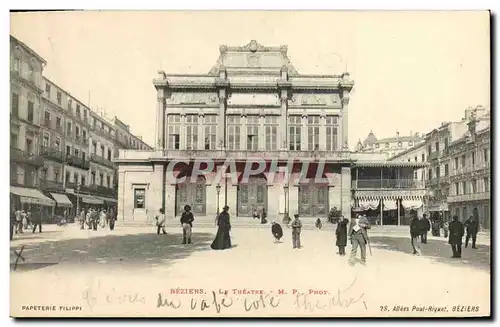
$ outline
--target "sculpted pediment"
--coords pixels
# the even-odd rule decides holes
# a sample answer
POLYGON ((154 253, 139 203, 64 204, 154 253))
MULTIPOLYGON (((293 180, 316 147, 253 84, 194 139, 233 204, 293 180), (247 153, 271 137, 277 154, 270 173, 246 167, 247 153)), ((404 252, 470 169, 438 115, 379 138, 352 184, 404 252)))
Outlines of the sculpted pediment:
POLYGON ((220 45, 220 55, 216 64, 209 73, 211 75, 217 75, 220 67, 223 66, 230 69, 235 68, 239 69, 244 68, 250 69, 249 71, 261 68, 262 69, 274 69, 278 70, 285 66, 287 67, 290 74, 298 74, 294 67, 291 65, 290 60, 287 55, 288 47, 284 45, 278 46, 264 46, 254 40, 243 46, 234 46, 220 45))

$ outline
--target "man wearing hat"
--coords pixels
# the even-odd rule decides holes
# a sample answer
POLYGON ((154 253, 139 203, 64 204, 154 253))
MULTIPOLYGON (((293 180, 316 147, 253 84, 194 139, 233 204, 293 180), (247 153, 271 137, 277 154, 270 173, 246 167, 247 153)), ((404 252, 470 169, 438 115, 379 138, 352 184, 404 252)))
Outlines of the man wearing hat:
POLYGON ((184 207, 184 211, 181 216, 180 220, 183 231, 183 243, 181 244, 186 244, 186 239, 188 244, 191 244, 192 226, 192 222, 194 221, 194 217, 191 211, 191 207, 189 205, 185 205, 184 207))
POLYGON ((300 237, 301 230, 302 226, 302 222, 300 221, 298 213, 294 215, 295 220, 291 223, 292 231, 292 238, 293 248, 301 248, 300 237))
POLYGON ((352 218, 350 223, 348 235, 351 241, 352 247, 349 263, 353 266, 357 253, 358 246, 361 251, 361 260, 362 264, 366 264, 366 246, 369 241, 367 231, 367 229, 371 228, 370 224, 366 217, 360 215, 360 216, 352 218))

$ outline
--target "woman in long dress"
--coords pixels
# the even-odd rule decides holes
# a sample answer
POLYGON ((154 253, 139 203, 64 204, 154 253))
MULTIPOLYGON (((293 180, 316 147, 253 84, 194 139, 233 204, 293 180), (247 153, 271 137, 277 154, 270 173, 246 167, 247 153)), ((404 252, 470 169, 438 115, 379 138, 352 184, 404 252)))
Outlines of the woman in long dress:
POLYGON ((211 243, 211 248, 215 250, 221 250, 231 248, 230 229, 231 231, 230 219, 229 212, 228 214, 229 207, 225 206, 222 213, 219 214, 217 223, 218 225, 218 230, 215 238, 212 244, 211 243))
POLYGON ((336 230, 336 246, 337 244, 339 250, 338 254, 341 256, 345 256, 345 248, 347 244, 347 225, 350 221, 342 216, 339 219, 336 230))

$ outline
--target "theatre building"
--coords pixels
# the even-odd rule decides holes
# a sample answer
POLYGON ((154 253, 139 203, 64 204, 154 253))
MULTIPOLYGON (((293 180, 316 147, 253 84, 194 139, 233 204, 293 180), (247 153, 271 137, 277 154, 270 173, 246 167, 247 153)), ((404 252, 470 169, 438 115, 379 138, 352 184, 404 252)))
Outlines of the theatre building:
POLYGON ((196 216, 213 216, 227 203, 232 217, 250 217, 254 211, 265 209, 269 217, 298 213, 305 217, 325 217, 332 206, 340 207, 346 216, 350 214, 351 184, 351 160, 347 145, 349 95, 354 83, 347 73, 336 75, 300 75, 287 58, 287 46, 267 47, 253 41, 242 47, 220 46, 220 56, 208 74, 193 75, 169 74, 160 71, 153 83, 157 91, 156 142, 154 151, 121 150, 115 162, 119 165, 118 219, 133 220, 151 220, 160 207, 165 207, 168 218, 180 215, 183 205, 190 204, 196 216), (265 169, 259 174, 253 175, 247 180, 242 178, 245 167, 256 160, 265 160, 265 169), (195 159, 211 159, 215 163, 201 176, 192 176, 195 159), (235 165, 229 165, 227 178, 218 179, 217 175, 226 160, 232 160, 235 165), (176 183, 172 177, 186 177, 183 183, 176 183), (321 176, 319 182, 309 177, 321 176))

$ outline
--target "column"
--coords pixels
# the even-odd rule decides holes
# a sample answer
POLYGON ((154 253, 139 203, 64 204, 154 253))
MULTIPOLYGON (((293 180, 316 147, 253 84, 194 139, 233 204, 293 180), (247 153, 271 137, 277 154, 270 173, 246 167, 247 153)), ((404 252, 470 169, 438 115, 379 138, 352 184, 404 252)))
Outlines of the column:
POLYGON ((302 114, 302 118, 301 137, 301 144, 300 146, 302 151, 306 151, 309 150, 308 145, 308 137, 307 124, 308 118, 306 114, 302 114))
POLYGON ((288 120, 288 113, 287 115, 288 107, 287 109, 288 101, 287 90, 282 88, 280 96, 281 104, 281 108, 279 122, 279 126, 278 145, 278 149, 282 149, 285 152, 288 148, 288 130, 287 126, 288 120))
POLYGON ((205 131, 203 123, 204 123, 204 115, 201 111, 198 115, 198 136, 197 149, 200 150, 204 150, 205 148, 205 131))
POLYGON ((265 115, 262 111, 259 116, 259 124, 258 143, 258 150, 263 151, 265 151, 266 147, 266 141, 265 122, 265 115))
POLYGON ((245 151, 247 148, 247 117, 245 112, 244 114, 242 114, 240 120, 241 118, 240 137, 240 150, 241 150, 245 151))
POLYGON ((181 121, 180 128, 180 140, 179 149, 181 150, 185 150, 186 148, 186 115, 183 111, 180 115, 180 123, 181 121))
POLYGON ((347 149, 348 147, 348 113, 349 95, 349 91, 345 90, 343 90, 342 103, 342 148, 340 149, 347 149))
POLYGON ((341 184, 342 186, 341 191, 342 215, 345 217, 351 217, 351 171, 350 167, 342 167, 341 170, 341 184))
POLYGON ((117 205, 117 219, 122 221, 125 220, 125 200, 126 200, 124 195, 127 188, 125 184, 125 172, 123 171, 119 171, 118 174, 119 175, 118 180, 118 184, 117 205))
POLYGON ((320 116, 319 138, 319 150, 321 151, 325 151, 326 149, 326 115, 323 109, 322 112, 320 116))
MULTIPOLYGON (((166 114, 166 104, 165 99, 166 95, 166 91, 164 87, 160 86, 161 87, 157 87, 157 108, 156 117, 157 121, 156 126, 156 144, 153 146, 157 149, 166 149, 166 120, 165 122, 166 114)), ((158 80, 166 80, 166 75, 164 71, 158 71, 158 80)))
POLYGON ((218 115, 217 132, 216 130, 217 136, 217 149, 221 149, 221 148, 225 150, 225 145, 227 141, 227 138, 225 134, 226 129, 227 129, 225 117, 226 113, 225 94, 220 94, 224 92, 220 92, 219 97, 219 110, 218 115))

